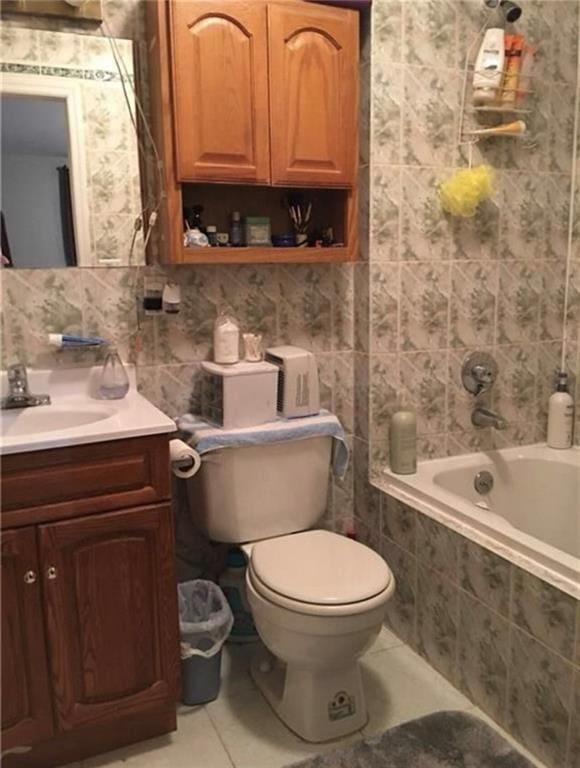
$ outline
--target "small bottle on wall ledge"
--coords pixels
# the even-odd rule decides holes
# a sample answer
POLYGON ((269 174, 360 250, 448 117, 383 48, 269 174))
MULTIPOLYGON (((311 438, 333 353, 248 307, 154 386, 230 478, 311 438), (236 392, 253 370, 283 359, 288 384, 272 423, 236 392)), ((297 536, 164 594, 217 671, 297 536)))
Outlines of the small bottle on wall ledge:
POLYGON ((566 372, 560 370, 557 375, 557 384, 556 391, 549 397, 548 418, 547 445, 552 448, 561 449, 571 448, 574 418, 574 401, 568 390, 568 376, 566 372))
POLYGON ((397 474, 414 474, 417 469, 417 443, 416 416, 414 412, 408 409, 402 408, 391 417, 389 438, 390 444, 390 466, 392 471, 397 474))

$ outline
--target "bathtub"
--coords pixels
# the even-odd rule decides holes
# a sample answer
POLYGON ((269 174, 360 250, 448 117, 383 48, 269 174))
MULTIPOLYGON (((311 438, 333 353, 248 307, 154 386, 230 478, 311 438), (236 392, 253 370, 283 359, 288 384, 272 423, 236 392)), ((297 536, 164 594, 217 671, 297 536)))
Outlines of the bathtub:
POLYGON ((376 483, 382 490, 446 525, 462 535, 495 552, 576 598, 580 600, 580 448, 557 450, 538 444, 420 462, 415 475, 396 475, 387 469, 376 483), (492 474, 493 488, 486 494, 479 494, 474 485, 476 474, 484 470, 492 474))

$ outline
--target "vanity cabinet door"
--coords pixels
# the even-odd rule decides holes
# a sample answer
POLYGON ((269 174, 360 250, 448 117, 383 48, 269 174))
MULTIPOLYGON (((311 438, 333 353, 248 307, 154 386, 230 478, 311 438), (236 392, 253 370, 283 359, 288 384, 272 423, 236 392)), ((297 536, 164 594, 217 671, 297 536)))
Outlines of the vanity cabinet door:
POLYGON ((268 92, 266 10, 263 4, 255 2, 222 2, 181 0, 170 4, 171 18, 173 83, 177 170, 179 180, 266 182, 269 178, 268 92))
POLYGON ((41 589, 35 527, 3 531, 0 536, 1 556, 1 596, 2 600, 1 627, 1 671, 2 679, 1 694, 2 750, 31 745, 49 737, 53 732, 53 716, 49 688, 41 597, 41 589))
POLYGON ((289 3, 268 6, 270 115, 271 127, 271 158, 272 180, 274 184, 287 184, 348 187, 355 184, 357 148, 358 73, 358 13, 338 8, 328 8, 306 3, 289 3))
POLYGON ((171 515, 169 504, 87 517, 39 526, 46 622, 57 728, 66 731, 77 727, 112 723, 127 714, 145 714, 175 701, 179 656, 178 629, 171 515))

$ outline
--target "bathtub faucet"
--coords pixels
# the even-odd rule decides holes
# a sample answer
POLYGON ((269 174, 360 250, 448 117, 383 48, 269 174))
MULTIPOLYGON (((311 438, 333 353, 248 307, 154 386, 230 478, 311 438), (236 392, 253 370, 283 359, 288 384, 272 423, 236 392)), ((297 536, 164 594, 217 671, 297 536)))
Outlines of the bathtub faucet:
POLYGON ((482 428, 490 426, 498 430, 504 430, 508 427, 508 423, 506 419, 485 407, 477 404, 472 413, 471 421, 474 426, 482 428))

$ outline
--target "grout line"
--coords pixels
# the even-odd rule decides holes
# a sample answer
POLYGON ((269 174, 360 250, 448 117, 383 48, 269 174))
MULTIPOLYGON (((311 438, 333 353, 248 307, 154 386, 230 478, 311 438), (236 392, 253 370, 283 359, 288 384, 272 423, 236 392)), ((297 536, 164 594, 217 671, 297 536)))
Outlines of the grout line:
POLYGON ((572 683, 569 697, 568 708, 568 718, 566 734, 566 743, 564 755, 565 765, 573 768, 571 761, 572 755, 572 747, 573 743, 572 738, 573 725, 575 714, 575 686, 579 672, 577 672, 572 674, 572 683))
POLYGON ((208 707, 204 706, 203 708, 207 715, 213 729, 217 737, 225 752, 227 757, 231 764, 231 768, 236 768, 236 765, 234 759, 221 735, 221 734, 217 726, 212 717, 208 707))

